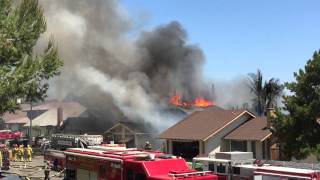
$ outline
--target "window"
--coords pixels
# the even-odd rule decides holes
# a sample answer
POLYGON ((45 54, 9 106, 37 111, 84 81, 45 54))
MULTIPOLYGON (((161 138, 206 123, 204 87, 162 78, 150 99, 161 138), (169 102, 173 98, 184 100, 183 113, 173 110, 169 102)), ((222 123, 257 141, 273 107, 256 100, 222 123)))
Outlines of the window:
POLYGON ((232 170, 233 174, 240 174, 240 167, 232 167, 232 170))
POLYGON ((255 141, 251 141, 251 149, 253 153, 253 158, 256 158, 256 142, 255 141))
POLYGON ((76 178, 76 174, 75 170, 66 169, 65 175, 66 177, 66 179, 71 180, 75 180, 76 178))
POLYGON ((208 168, 209 170, 210 171, 214 171, 212 172, 216 171, 214 169, 214 164, 212 163, 210 163, 208 168))
POLYGON ((135 176, 135 180, 146 180, 146 175, 141 173, 136 173, 135 176))
POLYGON ((106 165, 100 165, 99 170, 100 174, 104 174, 105 173, 107 169, 106 165))
POLYGON ((133 170, 129 170, 131 169, 127 170, 127 180, 133 180, 134 178, 134 174, 133 170))
POLYGON ((247 152, 247 141, 231 141, 231 151, 240 151, 247 152))
POLYGON ((226 168, 224 164, 223 166, 221 163, 217 166, 217 172, 220 173, 225 173, 226 172, 226 168))

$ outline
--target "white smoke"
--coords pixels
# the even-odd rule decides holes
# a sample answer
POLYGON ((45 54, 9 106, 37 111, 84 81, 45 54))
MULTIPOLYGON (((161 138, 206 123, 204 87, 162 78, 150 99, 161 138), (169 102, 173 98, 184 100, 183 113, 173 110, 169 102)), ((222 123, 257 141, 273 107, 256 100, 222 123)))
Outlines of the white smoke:
POLYGON ((147 120, 155 126, 161 129, 168 127, 164 120, 159 110, 159 106, 154 103, 155 100, 148 94, 145 91, 136 80, 125 81, 117 78, 112 78, 110 75, 104 74, 93 68, 89 67, 90 68, 79 69, 77 72, 79 77, 83 82, 85 84, 90 84, 96 86, 106 93, 111 95, 115 104, 122 110, 126 117, 130 117, 130 119, 142 119, 147 120))
POLYGON ((218 80, 214 80, 215 90, 215 100, 217 105, 227 109, 234 108, 251 108, 252 101, 252 97, 253 97, 250 91, 249 80, 248 82, 248 77, 244 76, 239 76, 237 77, 227 81, 218 80))

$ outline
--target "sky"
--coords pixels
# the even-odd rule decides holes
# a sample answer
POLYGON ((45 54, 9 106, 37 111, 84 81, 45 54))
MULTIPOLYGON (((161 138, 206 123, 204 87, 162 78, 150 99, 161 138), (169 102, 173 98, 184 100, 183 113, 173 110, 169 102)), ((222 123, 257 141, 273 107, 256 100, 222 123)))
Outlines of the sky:
POLYGON ((137 28, 144 30, 149 30, 172 21, 179 21, 188 33, 188 43, 197 45, 202 49, 206 58, 206 62, 204 68, 204 76, 210 79, 230 80, 240 76, 244 76, 251 72, 255 72, 259 67, 266 78, 276 77, 285 82, 294 80, 293 73, 304 66, 307 60, 310 59, 315 51, 320 49, 320 12, 318 8, 320 5, 320 0, 267 0, 263 1, 251 0, 159 0, 121 0, 120 2, 128 12, 129 16, 134 19, 137 28))

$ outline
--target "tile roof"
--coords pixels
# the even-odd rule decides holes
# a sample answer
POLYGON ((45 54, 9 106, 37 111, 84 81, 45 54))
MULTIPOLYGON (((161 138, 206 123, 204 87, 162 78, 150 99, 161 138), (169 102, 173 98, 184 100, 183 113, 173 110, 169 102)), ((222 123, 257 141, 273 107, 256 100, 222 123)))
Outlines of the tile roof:
POLYGON ((24 124, 28 122, 29 122, 29 117, 28 119, 27 112, 25 111, 17 110, 13 113, 6 112, 2 117, 4 120, 6 124, 24 124))
POLYGON ((236 129, 223 138, 225 139, 232 140, 257 140, 262 141, 266 138, 272 134, 266 127, 267 127, 267 118, 265 117, 256 117, 246 122, 236 129))
POLYGON ((248 116, 254 117, 254 115, 249 112, 245 110, 234 110, 212 109, 207 109, 195 112, 185 118, 173 126, 161 133, 159 137, 161 139, 174 139, 197 140, 205 140, 213 135, 218 132, 234 120, 245 114, 250 115, 248 116))

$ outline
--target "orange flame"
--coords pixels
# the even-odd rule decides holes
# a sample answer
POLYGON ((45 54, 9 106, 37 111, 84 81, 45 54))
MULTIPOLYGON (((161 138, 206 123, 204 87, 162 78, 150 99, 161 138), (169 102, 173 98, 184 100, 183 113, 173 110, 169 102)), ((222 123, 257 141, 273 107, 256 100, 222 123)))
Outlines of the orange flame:
POLYGON ((174 95, 176 96, 172 96, 170 99, 170 103, 177 106, 181 106, 182 105, 181 100, 181 96, 179 95, 174 95))
POLYGON ((170 98, 170 104, 172 104, 176 106, 188 107, 192 106, 201 107, 207 107, 215 105, 213 101, 210 101, 204 98, 199 96, 195 98, 195 100, 191 102, 182 102, 181 97, 180 95, 175 95, 170 98))
POLYGON ((204 107, 213 106, 214 104, 213 102, 205 99, 201 97, 197 97, 194 101, 194 106, 200 107, 204 107))

